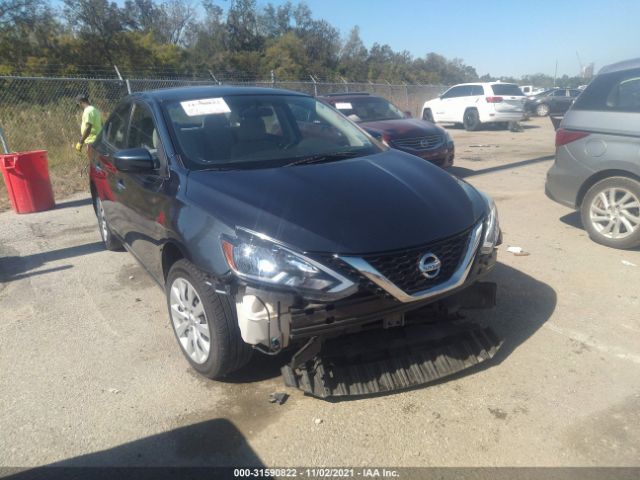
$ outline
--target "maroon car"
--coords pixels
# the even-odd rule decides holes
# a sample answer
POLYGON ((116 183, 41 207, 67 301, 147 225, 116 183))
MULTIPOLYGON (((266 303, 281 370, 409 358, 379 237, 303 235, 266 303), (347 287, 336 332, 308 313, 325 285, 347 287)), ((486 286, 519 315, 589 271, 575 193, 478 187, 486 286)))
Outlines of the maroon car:
POLYGON ((446 130, 425 120, 411 118, 409 114, 402 111, 386 99, 366 93, 338 93, 319 97, 320 100, 334 107, 350 119, 354 121, 373 136, 377 138, 390 147, 395 148, 422 158, 444 168, 452 166, 454 158, 454 143, 446 130))

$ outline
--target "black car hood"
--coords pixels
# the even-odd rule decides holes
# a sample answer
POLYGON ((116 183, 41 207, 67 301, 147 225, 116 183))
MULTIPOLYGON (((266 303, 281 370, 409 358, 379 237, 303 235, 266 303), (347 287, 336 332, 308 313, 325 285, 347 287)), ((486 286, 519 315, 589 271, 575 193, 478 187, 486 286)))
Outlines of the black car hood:
POLYGON ((475 189, 428 162, 400 151, 389 150, 379 154, 328 163, 264 169, 221 171, 194 171, 189 174, 186 196, 189 202, 230 227, 242 227, 261 233, 303 252, 325 252, 345 254, 372 253, 422 245, 460 232, 474 225, 486 212, 486 203, 475 189))
POLYGON ((386 120, 370 122, 360 122, 359 126, 371 133, 383 134, 388 136, 393 140, 398 139, 413 138, 443 133, 442 129, 426 121, 417 119, 395 119, 393 120, 386 120))

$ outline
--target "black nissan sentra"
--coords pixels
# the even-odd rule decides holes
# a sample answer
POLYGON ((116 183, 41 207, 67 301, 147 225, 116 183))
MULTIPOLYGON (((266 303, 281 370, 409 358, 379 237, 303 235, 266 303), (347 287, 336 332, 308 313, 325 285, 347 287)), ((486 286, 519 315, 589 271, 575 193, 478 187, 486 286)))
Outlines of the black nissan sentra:
POLYGON ((283 90, 230 87, 190 87, 130 94, 116 107, 91 150, 90 186, 102 238, 108 250, 127 248, 165 290, 171 324, 185 357, 200 374, 217 379, 245 365, 255 350, 268 354, 298 348, 296 366, 319 351, 320 345, 338 337, 368 335, 373 330, 384 336, 432 320, 434 316, 476 303, 486 306, 495 299, 495 285, 476 281, 494 266, 500 234, 495 206, 491 199, 466 183, 415 156, 387 148, 333 108, 307 95, 283 90))

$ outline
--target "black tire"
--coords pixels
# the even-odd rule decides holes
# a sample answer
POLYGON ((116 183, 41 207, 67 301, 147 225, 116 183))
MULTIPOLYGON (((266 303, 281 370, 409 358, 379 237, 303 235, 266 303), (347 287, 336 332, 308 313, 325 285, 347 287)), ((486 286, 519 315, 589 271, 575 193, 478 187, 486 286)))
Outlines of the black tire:
MULTIPOLYGON (((601 200, 597 200, 600 194, 612 188, 623 189, 635 196, 636 200, 640 203, 640 182, 630 178, 624 177, 611 177, 600 181, 593 185, 588 191, 584 197, 580 209, 581 217, 583 225, 592 240, 606 246, 619 249, 628 249, 640 246, 640 227, 637 227, 634 232, 629 235, 622 238, 609 238, 599 230, 598 225, 591 219, 591 208, 595 201, 595 206, 602 208, 601 204, 601 200)), ((629 209, 633 217, 640 217, 640 207, 629 209)), ((619 200, 624 192, 619 192, 618 198, 619 200)), ((627 230, 627 226, 623 226, 624 229, 627 230)))
POLYGON ((97 218, 100 236, 106 249, 112 251, 119 251, 123 250, 122 242, 113 234, 103 210, 102 203, 99 197, 96 197, 95 202, 95 210, 97 218))
POLYGON ((434 120, 432 112, 430 109, 424 109, 422 118, 427 121, 431 123, 435 123, 434 120))
POLYGON ((536 115, 540 117, 544 117, 548 115, 550 111, 549 105, 542 103, 536 106, 536 115))
POLYGON ((477 131, 481 124, 479 117, 478 111, 474 108, 472 109, 467 109, 464 114, 463 118, 463 122, 464 128, 468 131, 477 131))
POLYGON ((203 273, 187 260, 181 259, 172 265, 167 278, 165 291, 170 318, 170 322, 182 353, 196 371, 207 378, 216 379, 224 376, 239 369, 249 361, 253 352, 252 347, 244 342, 241 336, 237 318, 235 304, 231 301, 230 296, 217 294, 212 286, 208 284, 203 273), (203 363, 196 363, 184 349, 176 331, 171 316, 171 287, 177 278, 182 278, 188 281, 196 291, 204 309, 205 317, 210 334, 210 347, 208 356, 203 363))

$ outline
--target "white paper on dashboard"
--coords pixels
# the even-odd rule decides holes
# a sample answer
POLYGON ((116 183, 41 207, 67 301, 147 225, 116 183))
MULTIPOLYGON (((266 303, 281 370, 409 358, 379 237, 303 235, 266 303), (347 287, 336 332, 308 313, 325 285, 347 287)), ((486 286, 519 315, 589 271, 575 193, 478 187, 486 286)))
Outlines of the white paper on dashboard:
POLYGON ((231 110, 223 98, 220 97, 216 98, 210 98, 180 102, 183 109, 188 116, 195 116, 213 114, 219 114, 230 113, 231 110))
POLYGON ((352 109, 352 105, 351 103, 343 102, 337 102, 335 105, 337 110, 348 110, 352 109))

